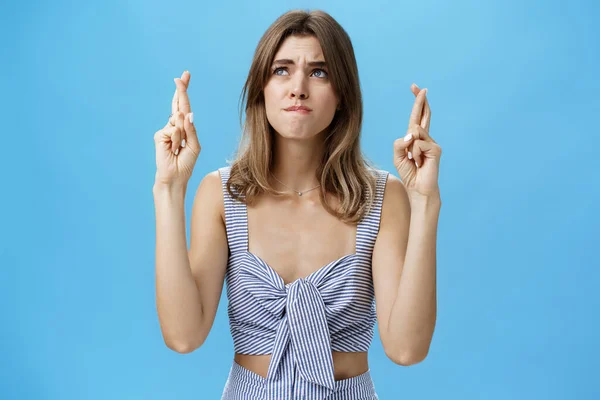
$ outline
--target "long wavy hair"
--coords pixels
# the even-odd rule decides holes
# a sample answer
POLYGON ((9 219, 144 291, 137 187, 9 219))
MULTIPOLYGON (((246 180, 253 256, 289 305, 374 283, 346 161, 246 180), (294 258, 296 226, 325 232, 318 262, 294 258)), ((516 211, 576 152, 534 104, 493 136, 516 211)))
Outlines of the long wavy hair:
POLYGON ((359 222, 372 206, 376 188, 375 165, 361 153, 360 141, 363 113, 363 106, 357 65, 351 40, 346 32, 335 19, 322 10, 311 11, 291 10, 279 17, 267 30, 258 43, 247 79, 241 94, 240 119, 242 138, 234 160, 229 162, 232 166, 226 188, 232 197, 250 205, 258 195, 266 193, 276 196, 284 195, 273 187, 268 179, 273 163, 274 131, 267 119, 264 96, 264 89, 270 77, 272 63, 280 46, 286 38, 292 35, 313 36, 319 41, 329 70, 329 78, 334 90, 341 100, 340 107, 324 134, 325 146, 321 164, 316 172, 316 177, 320 182, 320 198, 327 212, 346 222, 359 222), (334 208, 326 201, 328 192, 340 200, 339 207, 334 208), (242 110, 245 102, 246 121, 242 124, 242 110))

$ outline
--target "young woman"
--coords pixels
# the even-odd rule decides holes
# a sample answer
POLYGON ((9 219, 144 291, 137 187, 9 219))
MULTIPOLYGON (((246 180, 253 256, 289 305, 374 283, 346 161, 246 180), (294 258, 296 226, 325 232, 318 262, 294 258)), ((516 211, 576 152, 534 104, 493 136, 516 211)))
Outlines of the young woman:
POLYGON ((224 282, 227 282, 228 312, 235 354, 222 399, 378 399, 369 371, 367 354, 376 321, 386 354, 397 364, 410 365, 423 360, 428 352, 436 321, 436 289, 435 282, 437 225, 441 204, 437 178, 441 149, 429 135, 430 111, 425 91, 412 84, 411 90, 416 97, 406 133, 389 147, 401 180, 371 166, 360 152, 360 136, 363 110, 357 65, 349 36, 331 16, 321 11, 291 11, 278 18, 259 41, 243 92, 246 116, 240 148, 232 164, 206 175, 197 189, 192 211, 190 250, 186 246, 184 204, 187 184, 201 149, 187 93, 190 73, 175 79, 176 89, 168 124, 155 134, 157 170, 154 188, 157 224, 156 253, 156 286, 158 317, 166 345, 177 352, 188 353, 202 345, 213 324, 224 282))

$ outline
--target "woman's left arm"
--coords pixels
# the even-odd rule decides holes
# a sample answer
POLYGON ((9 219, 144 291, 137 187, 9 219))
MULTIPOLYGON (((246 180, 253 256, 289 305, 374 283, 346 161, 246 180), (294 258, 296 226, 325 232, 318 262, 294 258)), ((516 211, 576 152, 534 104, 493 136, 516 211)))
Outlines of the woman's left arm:
POLYGON ((394 143, 394 163, 402 181, 390 175, 387 182, 382 210, 380 228, 373 252, 372 265, 380 335, 385 352, 391 360, 400 365, 411 365, 422 361, 428 353, 436 322, 436 247, 437 229, 441 205, 441 199, 438 184, 438 176, 441 147, 428 135, 431 112, 426 97, 426 89, 420 90, 415 84, 411 89, 416 96, 415 104, 410 119, 407 135, 394 143))

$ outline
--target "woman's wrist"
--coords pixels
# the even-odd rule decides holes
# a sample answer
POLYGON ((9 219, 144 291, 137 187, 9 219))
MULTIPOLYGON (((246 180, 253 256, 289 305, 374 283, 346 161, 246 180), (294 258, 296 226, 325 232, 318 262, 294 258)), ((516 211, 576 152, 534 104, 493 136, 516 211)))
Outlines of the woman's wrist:
POLYGON ((187 184, 183 184, 174 182, 172 183, 164 183, 166 182, 155 181, 153 188, 153 194, 156 195, 170 194, 171 195, 175 194, 178 195, 185 195, 187 187, 187 184))

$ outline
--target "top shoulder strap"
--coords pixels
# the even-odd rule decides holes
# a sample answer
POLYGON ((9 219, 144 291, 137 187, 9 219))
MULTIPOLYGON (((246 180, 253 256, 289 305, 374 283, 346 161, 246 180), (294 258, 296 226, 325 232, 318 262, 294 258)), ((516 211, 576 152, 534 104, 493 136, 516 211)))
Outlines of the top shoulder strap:
POLYGON ((357 226, 357 230, 356 251, 358 255, 366 257, 370 259, 379 230, 383 200, 386 185, 389 172, 382 170, 374 170, 374 174, 376 175, 376 188, 375 197, 371 208, 357 226))
MULTIPOLYGON (((225 220, 228 244, 231 254, 246 250, 248 246, 247 215, 246 205, 242 202, 233 198, 227 189, 227 182, 229 181, 231 166, 219 168, 222 183, 222 187, 224 202, 225 220)), ((232 191, 237 194, 234 187, 232 191)))

